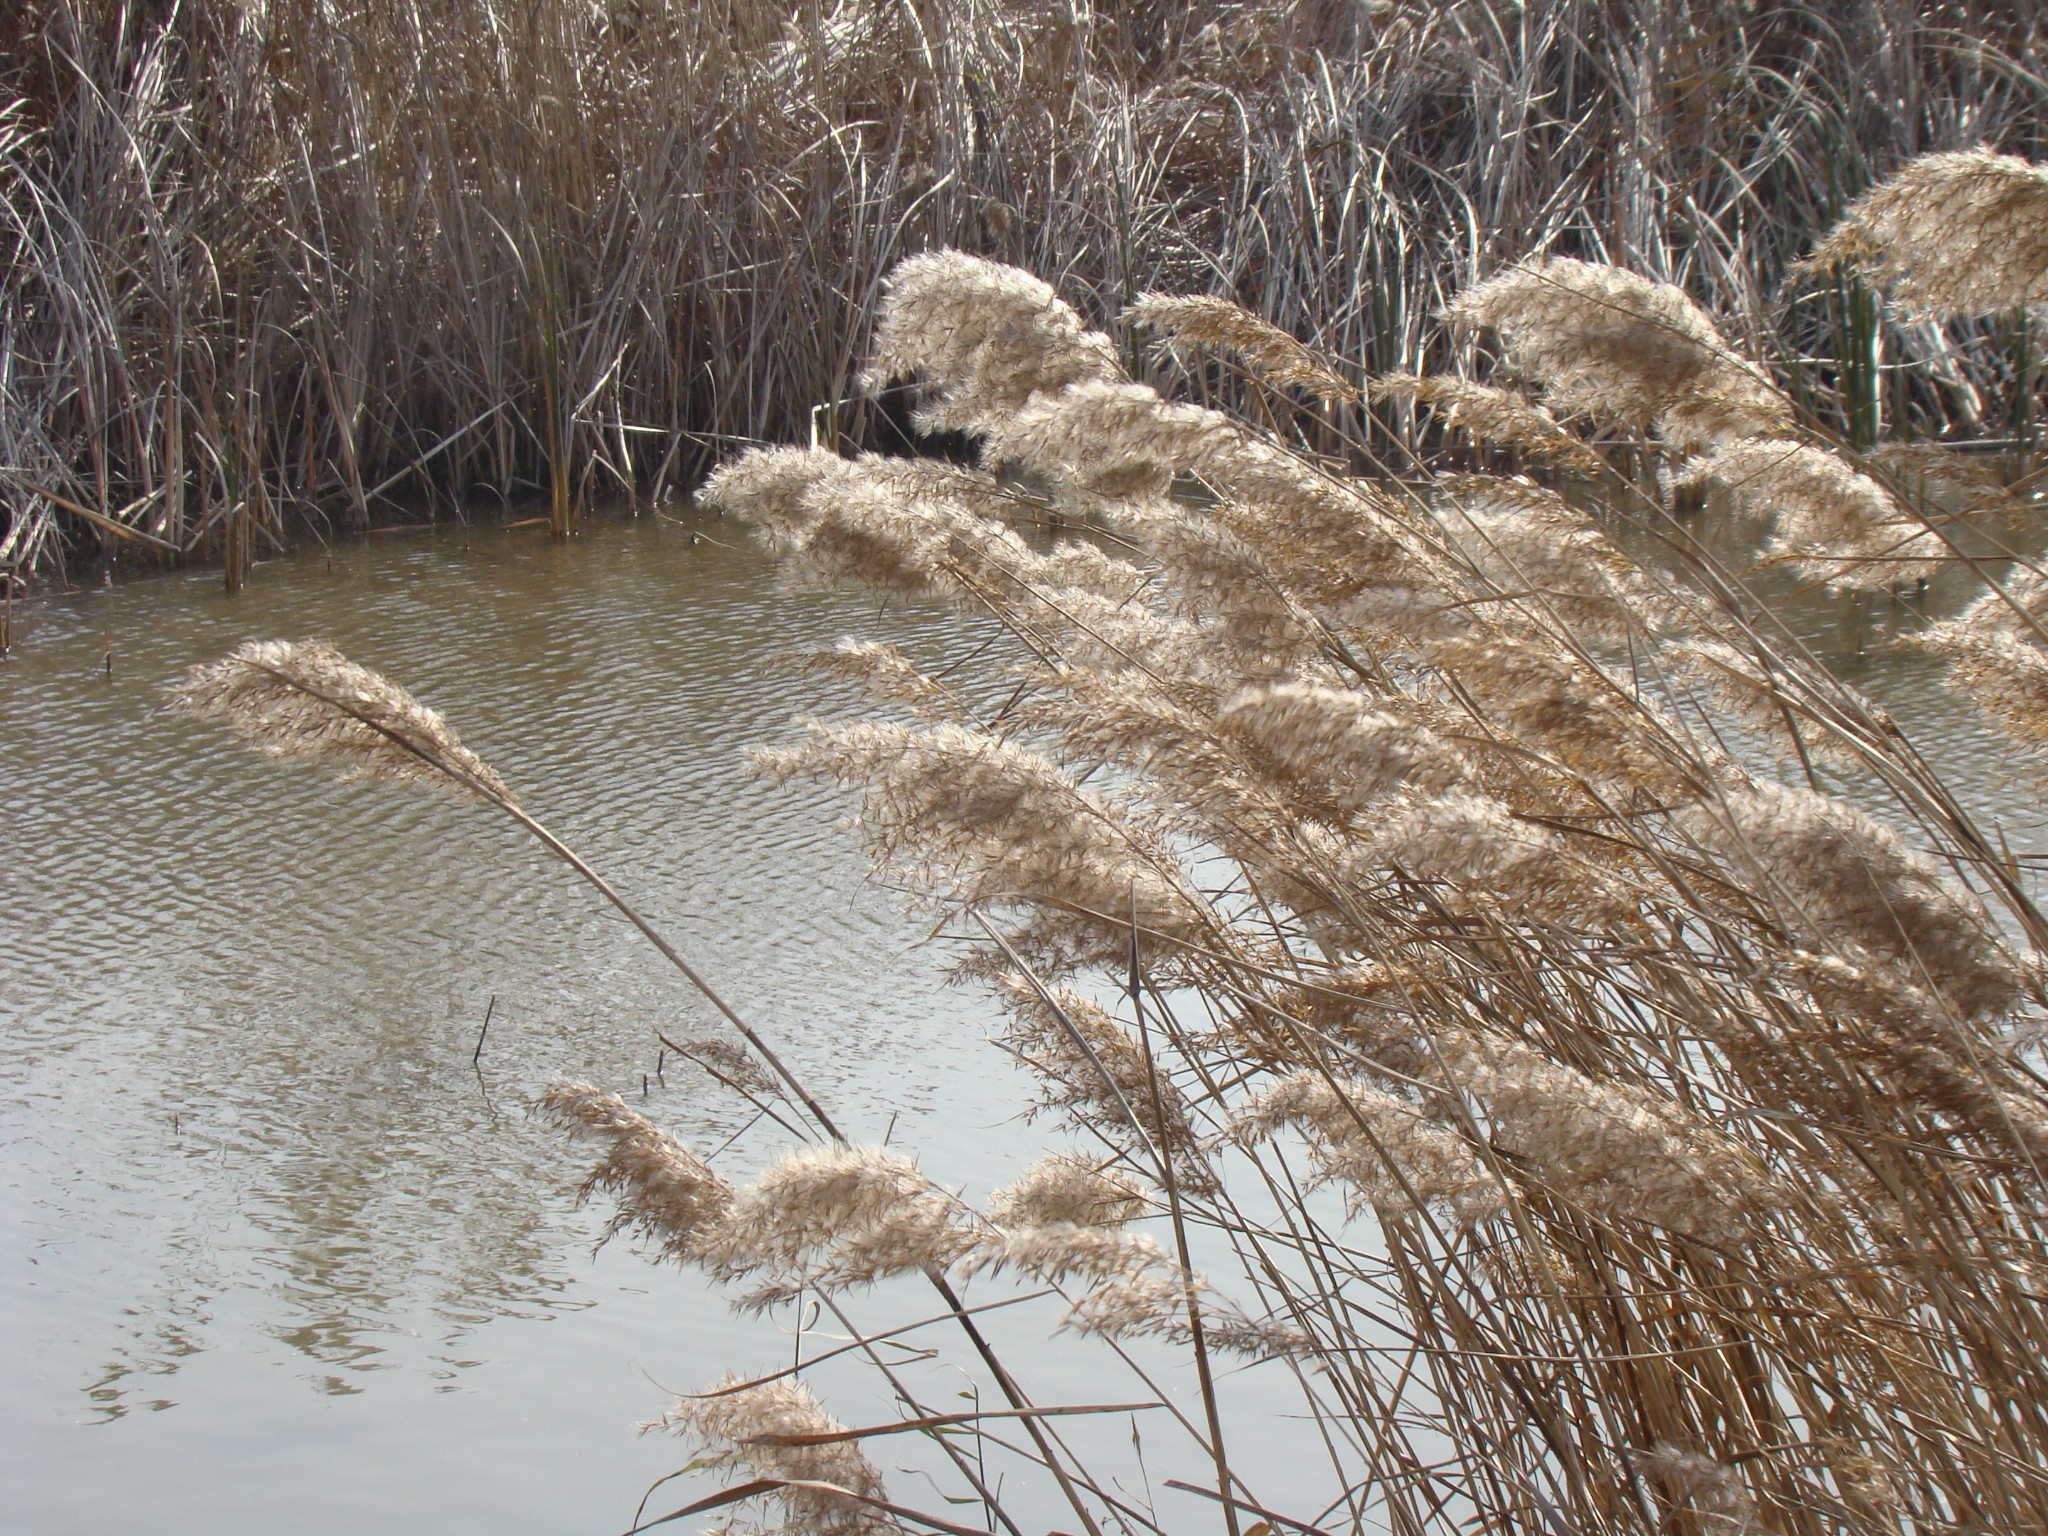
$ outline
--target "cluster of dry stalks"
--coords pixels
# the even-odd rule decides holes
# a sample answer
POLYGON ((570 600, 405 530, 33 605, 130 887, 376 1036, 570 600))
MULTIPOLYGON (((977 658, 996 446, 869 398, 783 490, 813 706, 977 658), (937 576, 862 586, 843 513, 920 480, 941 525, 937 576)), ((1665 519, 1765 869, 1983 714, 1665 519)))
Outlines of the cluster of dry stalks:
MULTIPOLYGON (((1018 647, 1014 682, 991 712, 947 683, 952 660, 849 639, 814 666, 871 684, 878 711, 758 752, 764 773, 848 784, 879 867, 966 937, 962 973, 990 983, 1008 1047, 1076 1138, 978 1211, 898 1152, 854 1145, 750 1028, 768 1070, 724 1074, 802 1141, 742 1188, 608 1093, 562 1083, 542 1103, 551 1119, 604 1151, 589 1181, 658 1252, 745 1286, 745 1306, 816 1297, 860 1341, 846 1293, 892 1275, 924 1276, 1008 1403, 993 1415, 934 1414, 867 1343, 906 1417, 850 1431, 788 1374, 722 1382, 669 1420, 744 1480, 692 1508, 768 1498, 789 1531, 970 1530, 895 1501, 860 1442, 876 1433, 930 1432, 989 1524, 1021 1535, 965 1430, 1042 1469, 1082 1531, 1161 1532, 1160 1517, 1094 1472, 1039 1404, 980 1334, 960 1287, 1059 1297, 1061 1323, 1112 1350, 1148 1337, 1189 1351, 1204 1403, 1177 1422, 1212 1462, 1219 1523, 1250 1513, 1302 1532, 2048 1532, 2048 1098, 2032 1046, 2048 932, 2010 855, 1975 825, 1883 711, 1804 654, 1725 568, 1636 558, 1578 503, 1523 477, 1428 472, 1368 482, 1303 449, 1339 431, 1332 405, 1368 393, 1451 411, 1463 431, 1630 490, 1559 411, 1754 509, 1760 545, 1835 583, 1883 585, 1948 557, 1944 521, 1883 462, 1850 457, 1681 290, 1616 268, 1554 258, 1513 268, 1456 298, 1450 323, 1482 329, 1539 398, 1455 379, 1378 378, 1365 390, 1295 339, 1217 301, 1142 298, 1135 315, 1185 355, 1214 346, 1276 381, 1250 419, 1161 397, 1050 286, 1015 268, 941 251, 896 266, 876 318, 867 387, 913 384, 923 424, 977 440, 979 468, 800 449, 755 450, 718 471, 706 496, 752 523, 796 578, 951 604, 995 620, 1018 647), (1310 1510, 1227 1454, 1219 1356, 1294 1374, 1339 1498, 1310 1510)), ((185 697, 276 751, 404 772, 423 762, 540 830, 430 712, 328 651, 254 645, 195 677, 185 697)), ((2048 264, 2019 262, 1999 295, 1945 254, 2048 207, 2040 169, 1980 154, 1919 163, 1856 207, 1818 253, 1939 312, 2030 302, 2048 264)), ((1925 636, 1992 711, 2038 739, 2048 707, 2044 588, 2022 571, 1925 636)))
POLYGON ((1921 149, 1993 141, 2027 154, 2043 143, 2041 10, 2006 0, 1759 7, 1747 0, 1210 0, 1055 6, 1014 0, 445 0, 54 0, 0 9, 0 559, 16 576, 54 565, 65 549, 223 558, 231 583, 295 512, 357 524, 391 496, 414 508, 546 486, 554 525, 566 531, 585 497, 683 483, 737 439, 801 439, 814 401, 863 441, 877 440, 869 406, 846 400, 879 277, 906 252, 952 243, 1018 264, 1117 307, 1149 289, 1222 291, 1351 365, 1412 375, 1442 365, 1462 344, 1434 318, 1446 294, 1531 249, 1566 252, 1685 282, 1775 357, 1803 402, 1845 399, 1854 431, 1871 439, 1891 423, 1995 435, 2037 365, 2011 316, 1947 326, 1887 321, 1855 281, 1782 279, 1850 192, 1921 149))

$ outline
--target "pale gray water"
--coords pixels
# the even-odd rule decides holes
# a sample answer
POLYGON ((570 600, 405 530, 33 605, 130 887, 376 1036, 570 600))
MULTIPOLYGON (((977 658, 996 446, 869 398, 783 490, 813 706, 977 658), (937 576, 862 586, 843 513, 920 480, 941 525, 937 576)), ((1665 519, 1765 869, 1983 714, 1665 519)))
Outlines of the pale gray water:
MULTIPOLYGON (((710 1018, 648 946, 510 824, 452 801, 273 764, 162 707, 162 684, 247 637, 323 634, 439 705, 542 817, 635 896, 867 1135, 944 1146, 951 1178, 986 1172, 980 1141, 1022 1102, 972 995, 947 990, 891 895, 870 888, 836 798, 753 782, 741 748, 781 734, 813 685, 771 675, 768 655, 867 625, 872 604, 774 595, 766 562, 645 519, 561 548, 532 533, 404 535, 266 564, 236 599, 211 574, 143 580, 44 601, 20 622, 16 659, 0 671, 0 835, 6 847, 0 949, 0 1262, 8 1367, 0 1382, 0 1525, 11 1530, 620 1530, 646 1481, 681 1464, 676 1446, 630 1433, 677 1389, 785 1357, 789 1343, 617 1245, 591 1262, 597 1218, 571 1201, 584 1159, 529 1123, 523 1101, 558 1072, 637 1092, 658 1054, 653 1031, 709 1033, 710 1018), (470 1056, 491 996, 497 996, 479 1079, 470 1056)), ((647 1108, 712 1146, 742 1119, 697 1071, 671 1063, 647 1108)))
MULTIPOLYGON (((143 580, 43 600, 18 622, 16 659, 0 668, 0 1188, 0 1528, 29 1531, 619 1531, 645 1484, 683 1462, 675 1442, 630 1433, 678 1390, 787 1359, 792 1341, 771 1324, 734 1318, 700 1283, 615 1246, 589 1257, 601 1217, 572 1202, 582 1162, 525 1118, 522 1102, 555 1073, 583 1074, 635 1096, 655 1061, 654 1030, 708 1032, 709 1016, 643 942, 511 825, 451 801, 275 765, 161 707, 162 684, 247 637, 323 634, 437 705, 542 816, 645 906, 866 1137, 892 1132, 941 1178, 985 1190, 1042 1138, 1014 1120, 1028 1093, 986 1038, 988 1005, 939 982, 946 958, 868 877, 837 796, 752 781, 740 749, 848 696, 769 669, 769 655, 858 631, 964 652, 979 638, 955 620, 846 597, 778 596, 765 560, 648 518, 557 547, 535 533, 407 534, 269 563, 235 599, 209 574, 143 580), (491 996, 498 998, 479 1077, 470 1057, 491 996)), ((1943 687, 1931 662, 1878 646, 1895 616, 1889 606, 1805 599, 1798 622, 1894 711, 2021 852, 2048 848, 2039 779, 1943 687)), ((1265 1367, 1231 1380, 1241 1465, 1293 1510, 1309 1438, 1284 1383, 1265 1367)), ((721 1091, 672 1062, 646 1108, 708 1149, 744 1123, 721 1091)), ((1039 1340, 1052 1318, 1000 1323, 1044 1399, 1078 1401, 1102 1390, 1039 1340)), ((863 1376, 825 1372, 842 1417, 891 1416, 863 1376)), ((1166 1454, 1164 1426, 1146 1442, 1152 1479, 1201 1474, 1166 1454)), ((922 1301, 884 1295, 861 1315, 916 1316, 922 1301)), ((1213 1529, 1206 1507, 1167 1494, 1161 1508, 1213 1529)), ((729 1156, 742 1167, 777 1144, 757 1130, 729 1156)), ((963 1382, 930 1366, 922 1384, 947 1404, 963 1382)), ((930 1458, 901 1436, 889 1466, 930 1458)), ((914 1475, 897 1492, 944 1509, 914 1475)), ((1127 1442, 1123 1419, 1084 1433, 1127 1442)))

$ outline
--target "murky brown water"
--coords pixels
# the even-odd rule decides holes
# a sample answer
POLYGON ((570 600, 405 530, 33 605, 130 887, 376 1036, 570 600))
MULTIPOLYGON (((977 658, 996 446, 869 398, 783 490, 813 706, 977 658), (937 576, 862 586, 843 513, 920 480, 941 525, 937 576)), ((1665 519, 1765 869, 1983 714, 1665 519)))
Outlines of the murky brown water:
MULTIPOLYGON (((645 944, 511 826, 451 801, 279 767, 162 708, 163 683, 245 638, 322 634, 439 706, 539 814, 625 887, 868 1137, 889 1131, 943 1178, 985 1188, 1039 1137, 1013 1124, 1026 1092, 985 1038, 986 1006, 938 982, 946 959, 867 877, 836 797, 753 782, 740 753, 832 693, 769 668, 771 654, 883 628, 966 650, 975 637, 944 615, 898 612, 878 627, 871 601, 777 595, 767 563, 716 522, 709 543, 654 519, 613 524, 566 548, 519 531, 402 535, 268 563, 230 600, 211 574, 144 580, 42 601, 18 622, 17 655, 0 670, 0 1322, 0 1526, 17 1530, 557 1532, 622 1530, 643 1485, 681 1464, 674 1442, 632 1437, 629 1425, 721 1372, 788 1358, 788 1335, 730 1315, 699 1283, 613 1247, 590 1258, 599 1218, 572 1203, 579 1161, 528 1121, 523 1102, 559 1072, 633 1092, 655 1065, 654 1031, 706 1030, 707 1015, 645 944), (497 999, 479 1071, 470 1059, 491 998, 497 999)), ((1895 609, 1807 597, 1796 620, 1898 715, 2019 851, 2048 849, 2040 782, 1942 686, 1934 665, 1883 646, 1895 609)), ((648 1084, 648 1110, 709 1148, 745 1120, 696 1072, 673 1064, 648 1084)), ((1242 1444, 1253 1466, 1292 1460, 1283 1403, 1238 1379, 1242 1444)), ((1035 1354, 1047 1397, 1087 1388, 1035 1354)))

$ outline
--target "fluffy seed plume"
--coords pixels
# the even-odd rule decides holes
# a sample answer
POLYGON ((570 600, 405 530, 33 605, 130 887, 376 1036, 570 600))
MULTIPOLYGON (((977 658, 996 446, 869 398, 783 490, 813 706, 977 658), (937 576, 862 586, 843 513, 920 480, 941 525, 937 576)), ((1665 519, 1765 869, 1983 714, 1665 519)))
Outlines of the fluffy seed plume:
POLYGON ((988 1220, 1003 1228, 1039 1227, 1060 1224, 1106 1228, 1118 1227, 1142 1213, 1147 1205, 1145 1190, 1133 1177, 1118 1170, 1098 1167, 1096 1162, 1073 1152, 1055 1152, 1042 1159, 1014 1183, 994 1193, 987 1209, 988 1220))
POLYGON ((1836 957, 1800 953, 1787 962, 1786 971, 1806 987, 1815 1003, 1816 1034, 1837 1053, 1861 1062, 1903 1097, 1949 1116, 1996 1144, 2012 1147, 2043 1168, 2048 1168, 2048 1106, 2016 1076, 1976 1033, 1946 1014, 1934 997, 1917 987, 1836 957))
POLYGON ((1287 1076, 1243 1105, 1232 1118, 1231 1135, 1247 1143, 1269 1137, 1283 1126, 1293 1126, 1309 1138, 1316 1183, 1343 1186, 1354 1214, 1363 1203, 1396 1214, 1419 1204, 1444 1203, 1462 1223, 1477 1223, 1500 1213, 1505 1205, 1500 1183, 1463 1139, 1426 1122, 1413 1106, 1363 1082, 1344 1083, 1340 1090, 1321 1074, 1303 1070, 1287 1076))
POLYGON ((808 675, 831 677, 859 683, 876 698, 900 703, 918 711, 944 715, 954 709, 954 698, 944 686, 923 672, 894 644, 842 637, 832 648, 787 658, 796 669, 808 675))
POLYGON ((1309 1339, 1298 1330, 1283 1323, 1251 1318, 1217 1298, 1202 1278, 1171 1267, 1161 1271, 1118 1274, 1097 1285, 1068 1309, 1061 1326, 1082 1335, 1121 1341, 1150 1336, 1181 1347, 1190 1347, 1194 1338, 1190 1306, 1201 1309, 1205 1348, 1255 1359, 1311 1353, 1309 1339))
POLYGON ((1439 1046, 1456 1083, 1478 1101, 1495 1124, 1495 1144, 1535 1165, 1548 1189, 1588 1209, 1719 1242, 1734 1242, 1749 1234, 1759 1214, 1781 1202, 1766 1170, 1747 1151, 1680 1107, 1622 1083, 1598 1081, 1519 1042, 1453 1037, 1439 1046))
POLYGON ((992 478, 947 466, 869 455, 847 460, 819 450, 772 448, 754 450, 719 470, 707 484, 700 499, 751 522, 762 544, 782 558, 783 580, 798 588, 852 584, 910 595, 934 594, 954 599, 992 589, 1003 592, 1035 574, 1042 560, 995 518, 1006 505, 1005 494, 992 478))
POLYGON ((1939 540, 1881 484, 1827 449, 1786 439, 1753 439, 1721 445, 1687 466, 1687 478, 1724 487, 1740 508, 1775 521, 1772 553, 1798 561, 1835 586, 1883 587, 1924 579, 1939 569, 1944 550, 1939 540))
POLYGON ((1454 377, 1392 374, 1374 378, 1367 391, 1374 402, 1407 402, 1430 407, 1447 426, 1463 431, 1478 444, 1515 449, 1535 462, 1589 477, 1600 475, 1604 466, 1599 454, 1564 430, 1551 412, 1511 391, 1454 377))
POLYGON ((626 1105, 623 1099, 582 1082, 564 1081, 552 1085, 538 1102, 537 1111, 551 1124, 577 1138, 606 1144, 606 1156, 583 1183, 583 1197, 602 1192, 612 1195, 618 1204, 605 1237, 630 1230, 659 1243, 665 1256, 687 1262, 698 1258, 705 1233, 718 1225, 734 1199, 731 1187, 687 1148, 626 1105))
POLYGON ((1758 1509, 1738 1470, 1702 1454, 1665 1441, 1646 1450, 1628 1453, 1638 1473, 1655 1486, 1675 1511, 1692 1514, 1701 1530, 1716 1536, 1746 1536, 1757 1528, 1758 1509))
POLYGON ((1980 148, 1920 157, 1858 199, 1802 266, 1812 270, 1845 263, 1866 273, 1909 313, 1934 318, 1992 313, 2048 303, 2048 167, 1980 148))
POLYGON ((917 424, 924 430, 982 432, 1006 419, 1040 391, 1052 392, 1083 381, 1110 382, 1123 377, 1108 337, 1090 330, 1050 286, 1024 271, 946 249, 905 260, 887 277, 864 384, 873 391, 900 379, 916 379, 925 389, 917 424))
POLYGON ((1124 319, 1133 326, 1158 332, 1176 351, 1201 348, 1234 356, 1254 375, 1276 386, 1300 389, 1320 400, 1354 403, 1361 397, 1357 388, 1338 376, 1322 358, 1294 337, 1233 302, 1223 298, 1146 293, 1124 311, 1124 319))
POLYGON ((1773 383, 1732 349, 1703 310, 1679 289, 1620 269, 1559 257, 1518 266, 1464 292, 1447 310, 1453 320, 1498 331, 1511 368, 1542 381, 1551 404, 1639 427, 1655 426, 1682 451, 1733 436, 1782 435, 1793 421, 1789 403, 1773 383))
POLYGON ((768 1529, 786 1536, 881 1536, 898 1528, 866 1500, 885 1496, 881 1474, 855 1441, 805 1442, 842 1433, 847 1428, 825 1412, 802 1379, 786 1378, 741 1388, 741 1377, 726 1376, 702 1397, 680 1400, 667 1414, 645 1427, 685 1435, 702 1445, 708 1466, 757 1478, 827 1484, 832 1488, 782 1487, 766 1495, 779 1506, 784 1523, 768 1529))
POLYGON ((1179 1090, 1163 1075, 1155 1085, 1141 1044, 1101 1006, 1070 987, 1049 986, 1042 995, 1025 977, 1011 973, 999 978, 1010 1024, 1003 1043, 1038 1077, 1042 1104, 1121 1147, 1133 1143, 1131 1123, 1134 1118, 1153 1148, 1173 1158, 1182 1183, 1193 1188, 1211 1188, 1214 1179, 1200 1151, 1179 1090))
POLYGON ((880 1147, 835 1145, 795 1149, 781 1156, 739 1193, 716 1226, 705 1234, 696 1256, 716 1278, 761 1277, 761 1285, 741 1300, 757 1309, 785 1299, 803 1286, 836 1291, 931 1265, 944 1266, 967 1246, 952 1197, 926 1179, 908 1159, 880 1147))
MULTIPOLYGON (((1177 933, 1195 932, 1201 920, 1195 904, 1164 871, 1178 867, 1110 802, 1083 787, 1048 758, 985 732, 947 723, 920 729, 874 721, 833 725, 811 722, 805 739, 791 746, 757 750, 754 760, 778 783, 800 778, 858 785, 864 792, 859 824, 874 851, 917 890, 945 893, 960 904, 1032 904, 1127 916, 1134 896, 1140 924, 1177 933)), ((1084 916, 1072 915, 1067 924, 1090 925, 1084 916)))
POLYGON ((1800 694, 1791 685, 1788 678, 1752 649, 1732 644, 1712 634, 1701 633, 1665 647, 1665 661, 1687 673, 1719 710, 1762 736, 1771 745, 1809 758, 1848 765, 1860 762, 1854 750, 1835 734, 1814 724, 1800 694))
POLYGON ((326 641, 247 641, 218 662, 193 668, 170 696, 186 712, 225 723, 268 756, 324 762, 338 767, 342 779, 381 779, 432 786, 510 800, 510 793, 493 769, 463 745, 441 716, 384 676, 350 661, 326 641))
POLYGON ((1351 691, 1305 681, 1242 688, 1226 701, 1215 717, 1218 730, 1252 748, 1276 775, 1303 786, 1336 807, 1352 813, 1362 813, 1399 788, 1423 793, 1446 790, 1465 780, 1471 772, 1461 752, 1407 713, 1351 691))
POLYGON ((1621 786, 1632 785, 1671 795, 1684 785, 1687 771, 1671 754, 1667 733, 1650 703, 1618 686, 1590 663, 1553 644, 1507 634, 1478 632, 1428 644, 1429 658, 1487 710, 1493 720, 1519 734, 1527 744, 1595 780, 1621 786))
POLYGON ((2015 604, 2039 618, 2045 590, 2041 580, 2020 571, 2008 580, 2006 598, 1988 592, 1955 619, 1930 626, 1913 643, 1948 660, 1951 680, 2022 740, 2048 745, 2048 653, 2014 609, 2015 604))
POLYGON ((1506 594, 1526 595, 1527 606, 1547 608, 1572 631, 1616 640, 1663 625, 1677 599, 1654 591, 1591 517, 1555 493, 1525 480, 1486 476, 1447 476, 1437 499, 1438 510, 1462 552, 1491 586, 1506 594))
POLYGON ((1058 1283, 1077 1277, 1093 1280, 1133 1277, 1162 1271, 1179 1272, 1156 1241, 1148 1235, 1066 1222, 998 1230, 975 1243, 960 1262, 960 1270, 966 1276, 1012 1268, 1045 1283, 1058 1283))
POLYGON ((1433 903, 1450 909, 1484 905, 1513 920, 1531 919, 1576 925, 1620 922, 1632 909, 1625 892, 1596 867, 1572 854, 1562 835, 1518 817, 1505 802, 1464 788, 1433 796, 1415 796, 1391 803, 1362 848, 1343 860, 1340 872, 1357 887, 1370 888, 1391 872, 1431 887, 1433 903))
POLYGON ((1877 448, 1867 455, 1868 460, 1899 483, 1910 494, 1926 500, 1938 495, 1953 503, 1952 509, 1960 515, 2025 516, 2033 504, 2007 486, 1994 456, 1968 451, 1968 444, 1960 447, 1939 443, 1896 443, 1877 448))
POLYGON ((1165 495, 1176 472, 1193 466, 1214 453, 1216 440, 1235 440, 1239 429, 1219 413, 1195 405, 1166 401, 1147 385, 1098 381, 1074 385, 1055 393, 1041 393, 989 429, 984 452, 991 462, 1014 464, 1035 473, 1057 487, 1072 487, 1089 497, 1142 498, 1165 495))
POLYGON ((1748 886, 1776 894, 1781 920, 1795 932, 1814 932, 1900 965, 1940 993, 1966 1019, 2003 1012, 2017 1000, 2022 978, 1982 916, 1947 885, 1935 864, 1908 848, 1890 828, 1846 803, 1800 788, 1761 782, 1748 789, 1729 792, 1716 805, 1701 804, 1681 819, 1698 841, 1726 857, 1748 886))

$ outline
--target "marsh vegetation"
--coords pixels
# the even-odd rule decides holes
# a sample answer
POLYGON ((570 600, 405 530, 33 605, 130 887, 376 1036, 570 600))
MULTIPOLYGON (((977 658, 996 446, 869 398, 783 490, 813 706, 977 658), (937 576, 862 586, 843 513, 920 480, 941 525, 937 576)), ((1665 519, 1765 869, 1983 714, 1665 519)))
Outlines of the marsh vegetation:
MULTIPOLYGON (((695 1148, 600 1084, 558 1080, 535 1108, 599 1155, 582 1188, 655 1257, 700 1271, 749 1312, 831 1322, 889 1414, 851 1429, 813 1393, 810 1364, 720 1378, 660 1420, 733 1481, 672 1513, 844 1536, 911 1528, 1017 1536, 1043 1518, 1127 1536, 1209 1519, 1228 1531, 1965 1533, 2048 1529, 2045 940, 2031 867, 1871 694, 1814 653, 1785 612, 1812 591, 1893 616, 1888 643, 1936 659, 2031 774, 2048 727, 2048 584, 2034 565, 2035 314, 2048 295, 2038 15, 1994 6, 1832 12, 1556 3, 1527 6, 1228 6, 1090 15, 1020 6, 897 7, 308 11, 288 41, 269 10, 181 11, 151 32, 165 68, 202 44, 264 61, 208 78, 295 81, 290 111, 241 117, 273 241, 244 247, 286 310, 233 324, 242 415, 151 385, 97 418, 70 362, 41 367, 11 551, 55 551, 63 510, 106 535, 225 550, 230 575, 290 501, 354 509, 408 476, 446 498, 542 481, 558 534, 594 484, 654 491, 714 460, 702 505, 751 525, 796 587, 849 588, 970 617, 978 633, 853 637, 788 661, 798 684, 864 689, 870 706, 754 751, 766 780, 848 789, 874 869, 941 933, 1062 1135, 986 1200, 967 1200, 944 1147, 868 1141, 759 1021, 407 689, 319 641, 253 640, 188 676, 177 699, 271 754, 452 793, 518 824, 632 922, 721 1020, 721 1036, 662 1040, 753 1112, 726 1144, 695 1148), (1313 1480, 1234 1460, 1226 1426, 1241 1372, 1289 1386, 1313 1480), (1202 1474, 1138 1490, 1073 1416, 1156 1413, 1202 1474), (1045 1403, 1013 1341, 1023 1318, 1101 1351, 1084 1398, 1045 1403), (388 126, 336 160, 293 138, 325 103, 388 126), (326 26, 407 45, 392 77, 296 42, 326 26), (953 1408, 899 1370, 902 1349, 954 1362, 971 1404, 953 1408), (916 1436, 939 1502, 895 1486, 872 1451, 916 1436), (321 287, 360 273, 353 347, 334 353, 321 287), (864 1323, 869 1296, 924 1286, 934 1311, 864 1323), (381 256, 326 235, 330 171, 361 230, 381 256), (949 460, 870 451, 905 429, 959 449, 949 460), (430 109, 478 137, 403 130, 430 109)), ((127 30, 62 10, 38 36, 123 46, 127 30)), ((48 322, 57 303, 34 262, 17 269, 19 314, 48 322)), ((19 138, 16 189, 52 161, 47 124, 19 138)))

